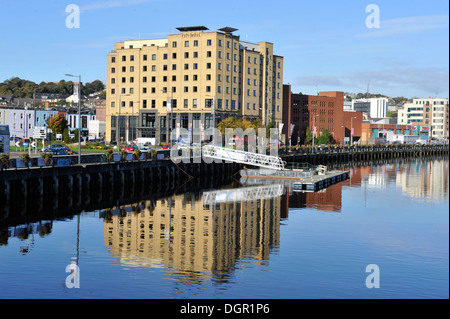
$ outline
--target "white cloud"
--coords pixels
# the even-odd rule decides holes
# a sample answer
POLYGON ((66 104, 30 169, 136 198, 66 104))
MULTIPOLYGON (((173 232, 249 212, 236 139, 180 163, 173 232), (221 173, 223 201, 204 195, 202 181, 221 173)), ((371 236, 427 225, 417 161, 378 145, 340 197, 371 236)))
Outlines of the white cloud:
POLYGON ((402 35, 407 34, 412 34, 424 31, 443 28, 448 28, 449 22, 449 14, 443 15, 434 15, 422 16, 399 18, 381 21, 380 28, 376 29, 367 29, 367 32, 361 34, 357 34, 356 37, 362 38, 363 37, 386 37, 402 35))
POLYGON ((428 94, 444 95, 448 96, 449 78, 449 68, 445 68, 425 67, 426 68, 406 67, 393 67, 381 70, 356 72, 347 75, 309 76, 296 77, 293 81, 293 85, 303 87, 316 87, 323 88, 325 87, 343 91, 354 92, 359 91, 370 83, 371 91, 382 94, 392 94, 385 92, 394 92, 393 95, 401 96, 428 94))

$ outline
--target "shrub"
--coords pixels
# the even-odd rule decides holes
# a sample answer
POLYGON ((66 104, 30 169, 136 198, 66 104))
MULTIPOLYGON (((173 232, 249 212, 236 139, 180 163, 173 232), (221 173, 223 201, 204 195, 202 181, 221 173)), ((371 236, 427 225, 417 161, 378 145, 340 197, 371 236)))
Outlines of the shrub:
POLYGON ((42 153, 41 156, 43 158, 46 165, 50 165, 52 161, 53 154, 51 153, 42 153))
POLYGON ((31 158, 29 154, 25 152, 20 155, 20 158, 24 163, 27 168, 31 160, 31 158))
POLYGON ((4 154, 0 154, 0 165, 2 169, 6 169, 9 168, 10 158, 10 154, 6 153, 4 154))
POLYGON ((110 149, 105 151, 106 160, 109 162, 113 159, 113 150, 110 149))

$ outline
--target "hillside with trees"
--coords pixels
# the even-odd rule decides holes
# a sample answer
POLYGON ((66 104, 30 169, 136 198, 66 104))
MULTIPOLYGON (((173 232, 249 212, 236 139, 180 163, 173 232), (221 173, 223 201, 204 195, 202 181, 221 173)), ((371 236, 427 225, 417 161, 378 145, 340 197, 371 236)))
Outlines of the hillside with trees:
MULTIPOLYGON (((60 80, 59 82, 42 82, 38 84, 34 82, 16 77, 11 78, 0 83, 0 94, 13 94, 15 98, 33 98, 33 93, 53 93, 69 95, 73 94, 73 81, 60 80)), ((105 86, 102 81, 96 80, 88 83, 82 83, 82 87, 81 91, 83 95, 88 95, 96 92, 100 92, 104 90, 105 86)))

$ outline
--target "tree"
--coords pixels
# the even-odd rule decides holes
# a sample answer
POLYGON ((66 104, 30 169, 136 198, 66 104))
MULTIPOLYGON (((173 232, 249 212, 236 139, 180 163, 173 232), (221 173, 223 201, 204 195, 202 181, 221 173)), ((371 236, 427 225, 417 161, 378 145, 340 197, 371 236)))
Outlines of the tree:
POLYGON ((321 144, 329 144, 334 142, 334 140, 332 134, 326 129, 324 129, 321 134, 316 140, 318 145, 321 144))
POLYGON ((63 131, 63 139, 64 143, 69 143, 69 129, 67 128, 66 127, 63 131))
POLYGON ((47 121, 48 127, 52 130, 53 134, 62 134, 67 127, 68 129, 68 123, 66 119, 58 115, 54 115, 47 119, 47 121))
POLYGON ((305 144, 309 144, 312 140, 312 133, 309 127, 307 127, 305 134, 305 144))

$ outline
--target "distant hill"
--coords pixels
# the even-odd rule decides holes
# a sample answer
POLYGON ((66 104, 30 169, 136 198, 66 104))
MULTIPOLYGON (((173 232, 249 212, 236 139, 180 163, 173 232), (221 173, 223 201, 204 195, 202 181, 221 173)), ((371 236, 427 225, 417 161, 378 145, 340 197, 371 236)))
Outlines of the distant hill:
MULTIPOLYGON (((42 82, 38 84, 34 82, 16 77, 11 78, 0 83, 0 94, 12 94, 16 98, 33 98, 33 93, 53 93, 65 95, 69 95, 73 94, 73 81, 68 81, 62 80, 58 82, 42 82)), ((106 88, 101 80, 96 80, 89 83, 82 83, 81 91, 83 95, 87 95, 102 91, 106 88)))

